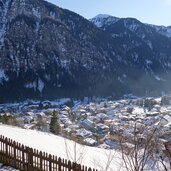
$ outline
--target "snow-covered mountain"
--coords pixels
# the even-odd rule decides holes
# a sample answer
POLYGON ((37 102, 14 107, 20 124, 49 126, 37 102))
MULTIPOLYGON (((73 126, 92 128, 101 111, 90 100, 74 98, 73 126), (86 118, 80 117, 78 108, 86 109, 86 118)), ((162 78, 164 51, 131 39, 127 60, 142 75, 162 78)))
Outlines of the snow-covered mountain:
POLYGON ((0 101, 12 100, 30 98, 54 98, 68 96, 77 97, 93 95, 109 95, 114 94, 117 96, 130 92, 144 95, 147 92, 158 92, 170 89, 171 57, 171 39, 158 32, 151 26, 144 24, 137 20, 132 18, 122 19, 105 15, 99 15, 90 21, 73 12, 63 9, 43 0, 0 0, 0 101))
POLYGON ((46 97, 69 96, 77 95, 91 91, 102 78, 108 79, 106 76, 112 69, 110 65, 112 60, 109 49, 112 48, 108 45, 111 38, 107 35, 98 29, 90 22, 77 14, 67 10, 62 9, 54 5, 42 0, 0 0, 0 36, 1 40, 0 53, 0 92, 2 95, 0 99, 12 98, 21 97, 40 97, 40 95, 46 97), (102 38, 106 38, 106 42, 101 42, 102 38))
POLYGON ((98 27, 100 28, 104 26, 105 25, 109 25, 113 24, 119 20, 119 18, 115 17, 105 14, 98 14, 98 15, 91 19, 89 20, 92 22, 98 27))
MULTIPOLYGON (((120 20, 123 20, 124 19, 126 23, 130 21, 128 20, 132 20, 133 21, 137 19, 131 18, 120 18, 105 14, 98 14, 98 15, 91 19, 89 20, 94 23, 97 27, 102 28, 105 26, 105 28, 108 24, 108 26, 115 23, 120 20)), ((171 38, 171 26, 165 27, 167 26, 160 26, 149 24, 145 24, 148 26, 149 26, 153 27, 156 31, 156 32, 161 34, 167 37, 171 38)), ((133 29, 138 26, 137 25, 133 23, 127 25, 128 27, 132 27, 132 29, 133 29)), ((125 25, 126 27, 126 24, 125 25)))
POLYGON ((161 26, 151 25, 156 31, 157 32, 167 37, 171 38, 171 26, 165 27, 166 26, 161 26))

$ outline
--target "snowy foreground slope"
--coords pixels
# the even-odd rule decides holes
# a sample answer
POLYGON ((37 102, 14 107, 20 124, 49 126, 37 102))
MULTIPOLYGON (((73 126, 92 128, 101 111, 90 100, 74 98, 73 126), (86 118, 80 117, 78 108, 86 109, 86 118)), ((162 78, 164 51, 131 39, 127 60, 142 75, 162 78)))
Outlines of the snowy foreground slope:
MULTIPOLYGON (((54 135, 50 133, 46 133, 34 130, 21 129, 21 128, 4 125, 0 124, 0 135, 4 135, 4 136, 16 141, 27 146, 40 150, 59 157, 73 161, 77 161, 76 162, 89 167, 98 169, 100 171, 126 171, 122 158, 120 153, 114 150, 110 150, 102 149, 95 147, 84 146, 77 144, 74 142, 70 140, 64 139, 63 137, 57 136, 54 135)), ((159 170, 154 168, 150 171, 158 171, 159 170)), ((151 170, 149 169, 144 169, 144 171, 149 171, 151 170)))
POLYGON ((40 131, 22 129, 20 128, 3 125, 0 125, 0 134, 12 139, 25 145, 48 153, 51 154, 56 155, 60 157, 74 161, 76 161, 89 167, 95 168, 99 170, 106 170, 107 163, 111 163, 110 165, 111 169, 108 169, 115 171, 122 170, 124 171, 123 165, 120 154, 117 152, 113 150, 112 151, 93 147, 83 146, 76 144, 76 148, 73 147, 75 147, 75 143, 73 141, 67 140, 62 137, 53 135, 54 134, 39 132, 40 131), (74 149, 76 149, 77 153, 78 154, 74 155, 74 149))

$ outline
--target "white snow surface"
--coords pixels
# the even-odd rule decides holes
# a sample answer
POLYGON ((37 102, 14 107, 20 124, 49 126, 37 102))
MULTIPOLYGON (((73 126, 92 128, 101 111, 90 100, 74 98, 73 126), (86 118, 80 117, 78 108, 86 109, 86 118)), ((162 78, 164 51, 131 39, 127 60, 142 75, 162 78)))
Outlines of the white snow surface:
MULTIPOLYGON (((53 155, 73 161, 74 161, 74 147, 75 143, 73 141, 65 139, 62 137, 54 135, 50 133, 38 132, 40 131, 33 130, 21 129, 21 128, 4 125, 0 124, 0 135, 4 135, 4 136, 21 143, 27 146, 46 152, 53 155)), ((120 153, 119 153, 114 150, 108 150, 95 147, 83 146, 78 144, 76 145, 77 155, 77 163, 80 163, 89 167, 95 168, 99 170, 105 170, 106 166, 106 163, 110 161, 107 160, 112 160, 111 162, 109 171, 116 171, 121 170, 119 171, 124 171, 123 164, 122 162, 120 153)))
MULTIPOLYGON (((1 124, 0 125, 0 135, 2 135, 22 144, 23 144, 32 148, 38 149, 39 151, 46 152, 52 155, 55 155, 62 158, 67 159, 71 161, 76 161, 76 162, 89 167, 94 168, 99 170, 97 171, 126 171, 123 160, 122 161, 121 153, 113 149, 112 150, 99 148, 95 147, 85 146, 78 144, 70 140, 63 138, 64 137, 54 135, 50 133, 41 132, 36 130, 23 129, 16 127, 9 126, 1 124), (74 151, 76 151, 76 155, 74 155, 74 151)), ((144 171, 158 171, 158 169, 154 168, 151 169, 147 168, 148 169, 144 169, 144 171)))

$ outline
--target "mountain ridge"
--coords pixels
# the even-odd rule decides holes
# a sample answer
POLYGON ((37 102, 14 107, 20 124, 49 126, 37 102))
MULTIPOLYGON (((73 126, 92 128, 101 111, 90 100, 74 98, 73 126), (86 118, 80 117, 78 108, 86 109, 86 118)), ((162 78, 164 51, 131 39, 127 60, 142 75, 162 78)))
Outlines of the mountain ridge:
POLYGON ((117 22, 117 21, 122 19, 126 20, 130 19, 132 20, 136 20, 144 24, 152 27, 155 28, 156 32, 157 32, 170 38, 171 38, 171 26, 167 26, 161 25, 150 24, 144 23, 135 18, 131 17, 121 18, 106 14, 99 14, 94 17, 90 19, 88 19, 96 25, 96 26, 100 28, 101 26, 102 28, 104 24, 107 24, 102 22, 108 22, 108 24, 111 24, 117 22))
POLYGON ((102 96, 109 95, 120 96, 126 93, 145 94, 148 92, 153 92, 157 93, 170 90, 169 86, 169 82, 171 67, 171 40, 167 37, 155 31, 153 27, 144 24, 134 19, 119 19, 114 23, 108 23, 101 28, 99 28, 92 22, 71 11, 64 9, 42 0, 1 0, 0 3, 0 38, 0 101, 16 100, 20 100, 28 98, 37 98, 42 99, 62 97, 78 97, 98 95, 102 96))

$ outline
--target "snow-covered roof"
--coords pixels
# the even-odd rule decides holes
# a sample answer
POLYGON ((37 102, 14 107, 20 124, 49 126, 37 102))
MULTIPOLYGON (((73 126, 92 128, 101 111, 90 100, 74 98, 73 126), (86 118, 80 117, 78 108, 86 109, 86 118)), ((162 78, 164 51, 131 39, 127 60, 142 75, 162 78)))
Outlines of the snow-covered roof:
POLYGON ((84 142, 88 144, 89 145, 93 145, 97 143, 97 141, 91 138, 87 138, 83 140, 85 141, 84 142))
POLYGON ((91 137, 92 136, 92 132, 87 130, 83 128, 82 129, 78 129, 76 134, 77 136, 86 137, 91 137))

